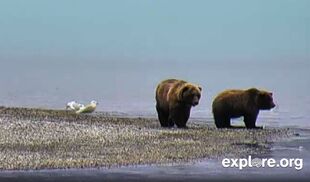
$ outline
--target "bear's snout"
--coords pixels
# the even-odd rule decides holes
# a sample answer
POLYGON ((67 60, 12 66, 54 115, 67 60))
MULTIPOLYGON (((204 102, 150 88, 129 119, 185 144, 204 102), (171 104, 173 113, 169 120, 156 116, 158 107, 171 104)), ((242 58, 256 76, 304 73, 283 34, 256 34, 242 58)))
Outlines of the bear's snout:
POLYGON ((193 106, 195 106, 199 104, 199 101, 195 101, 194 103, 193 101, 193 106))
POLYGON ((196 95, 193 99, 192 104, 194 106, 198 105, 199 103, 199 99, 196 95))

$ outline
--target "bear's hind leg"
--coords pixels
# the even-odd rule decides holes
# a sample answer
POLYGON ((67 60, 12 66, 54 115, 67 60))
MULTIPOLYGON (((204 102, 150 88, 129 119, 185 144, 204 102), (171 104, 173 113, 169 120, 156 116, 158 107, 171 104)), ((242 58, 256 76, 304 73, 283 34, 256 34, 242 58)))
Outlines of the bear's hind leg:
POLYGON ((159 107, 157 105, 156 108, 158 114, 158 118, 160 123, 162 127, 172 127, 168 119, 169 115, 169 114, 159 107))
POLYGON ((230 122, 230 118, 226 116, 224 116, 214 115, 215 124, 217 128, 231 128, 230 122))
POLYGON ((169 120, 170 120, 176 124, 178 128, 187 128, 186 124, 189 118, 190 114, 190 108, 176 108, 172 110, 171 111, 171 115, 169 116, 169 120))

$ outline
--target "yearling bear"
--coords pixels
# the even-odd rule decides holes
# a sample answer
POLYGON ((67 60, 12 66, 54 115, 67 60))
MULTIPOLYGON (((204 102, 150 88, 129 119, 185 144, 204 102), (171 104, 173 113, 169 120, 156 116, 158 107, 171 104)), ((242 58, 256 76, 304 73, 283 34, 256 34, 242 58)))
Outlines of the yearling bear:
POLYGON ((199 104, 199 100, 201 96, 201 92, 202 88, 200 86, 187 82, 183 80, 171 79, 162 81, 157 87, 156 92, 156 109, 158 114, 158 118, 162 127, 173 127, 175 123, 177 127, 181 128, 185 128, 190 115, 191 106, 195 106, 199 104))
POLYGON ((215 123, 217 128, 228 128, 232 127, 230 123, 230 119, 239 117, 244 116, 244 121, 246 128, 262 128, 260 127, 256 127, 255 123, 259 112, 259 110, 269 110, 275 107, 273 100, 272 93, 254 88, 252 88, 245 90, 227 90, 221 93, 215 98, 213 102, 212 107, 215 123))

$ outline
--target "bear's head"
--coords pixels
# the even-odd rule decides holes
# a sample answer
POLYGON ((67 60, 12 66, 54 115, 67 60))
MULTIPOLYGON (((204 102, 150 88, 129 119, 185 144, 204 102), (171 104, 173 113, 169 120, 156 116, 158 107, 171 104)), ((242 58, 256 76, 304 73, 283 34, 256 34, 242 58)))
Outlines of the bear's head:
POLYGON ((192 84, 186 83, 188 84, 184 84, 180 89, 179 94, 179 101, 188 105, 195 106, 199 104, 199 102, 201 95, 202 88, 203 87, 192 84))
POLYGON ((269 110, 275 107, 275 105, 273 101, 272 93, 271 92, 263 91, 259 91, 257 97, 257 101, 259 109, 264 110, 269 110))

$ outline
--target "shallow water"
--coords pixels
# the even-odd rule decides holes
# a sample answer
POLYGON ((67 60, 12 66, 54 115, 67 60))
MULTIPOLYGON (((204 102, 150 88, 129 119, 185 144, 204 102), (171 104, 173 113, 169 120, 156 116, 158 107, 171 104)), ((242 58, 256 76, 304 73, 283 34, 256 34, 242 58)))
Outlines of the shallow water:
MULTIPOLYGON (((131 115, 148 116, 156 116, 154 94, 156 86, 161 80, 172 77, 184 79, 202 85, 203 89, 202 98, 200 104, 192 110, 191 117, 212 120, 211 106, 213 98, 221 91, 228 88, 241 88, 256 87, 273 91, 276 108, 271 111, 264 111, 260 113, 257 124, 269 126, 284 126, 306 128, 310 128, 310 97, 308 93, 310 88, 310 63, 306 61, 264 61, 260 62, 254 61, 190 61, 186 62, 182 61, 128 61, 82 60, 8 60, 2 59, 0 70, 0 105, 9 106, 19 106, 53 108, 62 109, 68 101, 74 100, 84 103, 88 103, 93 99, 99 101, 98 111, 115 111, 131 115)), ((236 119, 233 123, 242 124, 242 119, 236 119)))

